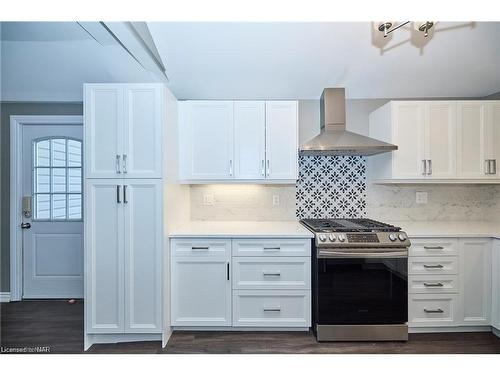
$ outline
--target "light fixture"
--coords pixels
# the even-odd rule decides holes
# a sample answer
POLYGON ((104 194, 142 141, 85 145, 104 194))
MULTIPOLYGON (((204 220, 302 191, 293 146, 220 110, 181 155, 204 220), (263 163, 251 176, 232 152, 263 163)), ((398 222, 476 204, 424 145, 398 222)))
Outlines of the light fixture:
MULTIPOLYGON (((378 29, 379 31, 383 33, 384 38, 386 38, 389 34, 398 29, 410 23, 412 21, 405 21, 398 24, 396 26, 391 22, 386 21, 379 24, 378 29)), ((434 26, 434 22, 430 21, 426 21, 418 25, 415 25, 415 28, 419 31, 424 33, 424 37, 427 37, 428 35, 429 30, 434 26)))

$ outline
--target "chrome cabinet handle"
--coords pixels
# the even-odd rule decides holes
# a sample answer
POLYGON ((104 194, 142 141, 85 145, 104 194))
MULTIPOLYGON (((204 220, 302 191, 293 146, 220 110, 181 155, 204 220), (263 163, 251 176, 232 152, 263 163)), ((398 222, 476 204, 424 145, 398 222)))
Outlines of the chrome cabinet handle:
POLYGON ((120 166, 120 157, 121 159, 120 155, 116 155, 116 173, 119 174, 121 173, 120 166))
POLYGON ((440 269, 444 267, 444 266, 440 264, 436 265, 430 265, 424 264, 423 267, 425 268, 436 269, 440 269))
POLYGON ((430 159, 427 160, 428 167, 427 171, 427 175, 432 175, 432 160, 430 159))
POLYGON ((423 159, 422 162, 422 175, 427 175, 427 164, 425 159, 423 159))
POLYGON ((429 313, 442 313, 445 312, 441 309, 440 308, 436 309, 428 309, 424 308, 424 312, 429 313))
POLYGON ((191 250, 195 251, 199 251, 203 250, 204 251, 209 250, 209 247, 207 246, 202 246, 196 247, 198 246, 193 246, 192 245, 191 250))
POLYGON ((261 172, 262 176, 265 176, 265 163, 264 159, 262 159, 261 164, 261 172))
POLYGON ((268 308, 264 307, 263 310, 265 312, 279 312, 281 311, 281 307, 279 306, 275 307, 270 307, 268 308))
POLYGON ((127 155, 125 154, 123 154, 123 173, 127 173, 127 155))
POLYGON ((264 247, 263 250, 268 251, 277 251, 281 249, 280 247, 264 247))
POLYGON ((491 174, 491 160, 489 159, 485 159, 485 174, 487 175, 491 174))
POLYGON ((270 174, 270 161, 271 160, 267 159, 267 176, 271 175, 270 174))
POLYGON ((116 185, 116 195, 117 203, 121 203, 120 194, 120 185, 116 185))
POLYGON ((424 246, 424 249, 429 250, 442 250, 445 248, 442 246, 424 246))
POLYGON ((123 188, 123 199, 124 203, 128 203, 127 197, 126 193, 127 195, 127 185, 124 185, 123 188))
POLYGON ((227 280, 230 280, 230 264, 228 261, 227 266, 227 280))
POLYGON ((281 274, 281 272, 279 271, 271 272, 267 271, 263 271, 263 276, 280 276, 281 274))
POLYGON ((492 165, 492 170, 491 174, 495 174, 497 173, 496 166, 496 159, 492 159, 491 161, 492 165))
POLYGON ((232 176, 233 174, 233 163, 231 158, 229 161, 229 175, 232 176))
POLYGON ((440 282, 436 283, 428 283, 424 282, 424 286, 429 287, 442 287, 445 286, 441 283, 440 282))

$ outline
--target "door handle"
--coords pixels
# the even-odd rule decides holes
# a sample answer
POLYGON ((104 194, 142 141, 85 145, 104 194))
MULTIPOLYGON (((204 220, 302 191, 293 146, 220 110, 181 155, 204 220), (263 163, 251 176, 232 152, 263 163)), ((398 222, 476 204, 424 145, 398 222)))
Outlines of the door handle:
POLYGON ((265 312, 279 312, 281 311, 281 307, 279 306, 275 307, 270 307, 268 308, 264 307, 263 310, 265 312))
POLYGON ((116 185, 116 195, 117 203, 121 203, 120 194, 120 185, 116 185))
POLYGON ((120 166, 120 157, 121 159, 120 155, 116 155, 116 173, 119 174, 121 173, 120 166))
POLYGON ((126 193, 127 195, 127 185, 124 185, 123 188, 123 199, 124 203, 128 203, 127 197, 126 193))
POLYGON ((424 282, 424 286, 429 287, 443 287, 443 284, 440 282, 434 283, 430 283, 424 282))
POLYGON ((444 268, 444 266, 440 264, 434 265, 430 265, 424 264, 423 266, 424 268, 433 269, 439 269, 444 268))
POLYGON ((429 250, 442 250, 445 248, 442 246, 424 246, 424 249, 429 250))
POLYGON ((127 155, 125 154, 123 154, 123 173, 127 173, 127 155))
POLYGON ((427 164, 425 159, 423 159, 422 162, 422 175, 426 175, 427 173, 427 164))
POLYGON ((31 228, 31 224, 29 223, 23 223, 25 222, 21 223, 21 228, 24 229, 29 229, 31 228))
POLYGON ((232 176, 233 176, 233 163, 231 158, 229 161, 229 175, 232 176))
POLYGON ((262 159, 261 164, 261 172, 262 176, 265 176, 265 163, 264 159, 262 159))
POLYGON ((436 309, 428 309, 424 308, 424 312, 429 313, 442 313, 445 312, 441 309, 440 308, 436 309))
POLYGON ((492 165, 492 170, 491 174, 495 174, 497 173, 496 166, 496 159, 492 159, 491 161, 492 165))
POLYGON ((485 159, 485 174, 487 175, 491 174, 491 160, 489 159, 485 159))
POLYGON ((270 161, 271 160, 267 159, 267 176, 271 175, 270 174, 270 161))
POLYGON ((230 280, 230 264, 228 261, 227 266, 227 280, 230 280))
POLYGON ((281 276, 281 272, 280 271, 272 272, 263 271, 263 276, 281 276))
POLYGON ((432 160, 430 159, 427 160, 428 164, 428 168, 427 175, 432 175, 432 160))

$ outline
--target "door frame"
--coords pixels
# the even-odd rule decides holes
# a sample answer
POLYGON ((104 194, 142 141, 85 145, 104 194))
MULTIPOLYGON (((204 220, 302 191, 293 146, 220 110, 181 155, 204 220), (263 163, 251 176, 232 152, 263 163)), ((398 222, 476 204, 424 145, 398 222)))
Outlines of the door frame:
POLYGON ((20 301, 22 298, 23 265, 22 260, 23 256, 22 251, 22 231, 20 227, 22 220, 21 208, 22 186, 22 130, 23 125, 79 125, 83 126, 83 116, 79 115, 28 115, 24 116, 12 115, 10 118, 10 301, 20 301))

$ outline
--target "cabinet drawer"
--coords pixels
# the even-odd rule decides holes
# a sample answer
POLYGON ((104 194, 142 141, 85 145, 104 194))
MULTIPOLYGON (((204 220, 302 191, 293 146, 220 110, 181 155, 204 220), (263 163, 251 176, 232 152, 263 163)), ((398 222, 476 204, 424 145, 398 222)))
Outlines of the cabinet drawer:
POLYGON ((238 290, 233 292, 233 327, 310 327, 311 319, 311 310, 310 291, 291 290, 269 291, 262 290, 254 291, 238 290))
POLYGON ((458 275, 410 275, 408 279, 408 293, 458 293, 458 275))
POLYGON ((458 257, 409 257, 408 262, 410 275, 417 275, 419 274, 423 275, 446 274, 458 274, 458 257))
POLYGON ((211 239, 171 239, 171 252, 172 256, 193 256, 204 257, 208 256, 213 257, 227 258, 230 254, 231 248, 231 239, 211 239))
POLYGON ((233 289, 310 289, 311 271, 311 258, 307 257, 232 257, 233 271, 233 289))
POLYGON ((233 242, 233 256, 304 256, 311 257, 311 239, 235 239, 233 242))
POLYGON ((439 256, 458 255, 458 239, 446 239, 424 238, 418 238, 416 239, 411 239, 411 245, 409 249, 409 256, 439 256))
POLYGON ((412 327, 450 326, 456 325, 457 317, 458 296, 453 294, 414 294, 409 296, 409 326, 412 327))

